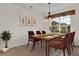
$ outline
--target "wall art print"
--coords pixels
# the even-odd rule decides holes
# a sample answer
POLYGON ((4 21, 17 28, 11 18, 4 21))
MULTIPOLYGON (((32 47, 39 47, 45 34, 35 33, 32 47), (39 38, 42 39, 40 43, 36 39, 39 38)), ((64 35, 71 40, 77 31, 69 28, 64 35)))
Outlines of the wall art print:
POLYGON ((20 16, 19 17, 19 25, 22 26, 27 26, 32 27, 37 25, 36 19, 32 17, 20 16))

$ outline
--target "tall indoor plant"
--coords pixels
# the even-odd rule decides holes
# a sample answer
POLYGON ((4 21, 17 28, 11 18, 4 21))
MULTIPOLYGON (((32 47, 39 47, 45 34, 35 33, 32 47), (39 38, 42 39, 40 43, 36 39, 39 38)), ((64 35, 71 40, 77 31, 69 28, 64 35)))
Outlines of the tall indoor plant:
POLYGON ((8 41, 10 40, 11 36, 11 35, 10 31, 3 31, 1 35, 2 40, 5 42, 5 47, 3 48, 8 48, 8 41))

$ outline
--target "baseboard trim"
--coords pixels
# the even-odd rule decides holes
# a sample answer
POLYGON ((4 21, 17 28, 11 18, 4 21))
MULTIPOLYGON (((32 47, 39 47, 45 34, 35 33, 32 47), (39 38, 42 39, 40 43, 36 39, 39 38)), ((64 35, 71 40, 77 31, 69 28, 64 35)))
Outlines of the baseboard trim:
MULTIPOLYGON (((27 43, 22 43, 24 44, 17 45, 9 48, 14 48, 24 45, 28 46, 27 45, 27 43)), ((29 42, 29 44, 31 43, 33 42, 29 42)))
POLYGON ((75 45, 73 46, 75 47, 79 47, 79 46, 75 45))

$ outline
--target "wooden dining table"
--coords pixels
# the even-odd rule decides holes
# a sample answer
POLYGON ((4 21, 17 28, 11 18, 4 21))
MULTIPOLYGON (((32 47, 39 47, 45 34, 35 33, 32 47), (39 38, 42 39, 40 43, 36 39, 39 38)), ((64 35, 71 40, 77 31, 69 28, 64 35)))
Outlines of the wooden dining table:
MULTIPOLYGON (((44 40, 45 42, 46 52, 46 56, 50 55, 47 53, 49 53, 48 51, 49 45, 49 41, 57 37, 63 35, 61 34, 43 34, 39 35, 34 35, 31 37, 38 39, 44 40)), ((35 39, 34 38, 34 40, 35 40, 35 39)))

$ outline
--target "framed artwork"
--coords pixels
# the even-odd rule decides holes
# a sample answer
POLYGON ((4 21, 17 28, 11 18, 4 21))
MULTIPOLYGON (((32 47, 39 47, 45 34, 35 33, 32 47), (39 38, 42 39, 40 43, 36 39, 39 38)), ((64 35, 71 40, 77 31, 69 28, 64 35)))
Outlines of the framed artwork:
POLYGON ((27 19, 27 25, 30 26, 31 26, 31 18, 29 16, 27 19))
POLYGON ((36 26, 37 24, 35 18, 33 18, 32 21, 32 26, 36 26))
POLYGON ((25 26, 27 26, 28 22, 27 21, 27 17, 25 17, 25 26))
POLYGON ((20 17, 19 22, 20 26, 25 26, 32 27, 36 26, 36 22, 35 18, 32 17, 20 16, 19 19, 20 17))
POLYGON ((25 16, 19 16, 19 22, 20 26, 25 26, 25 16))

